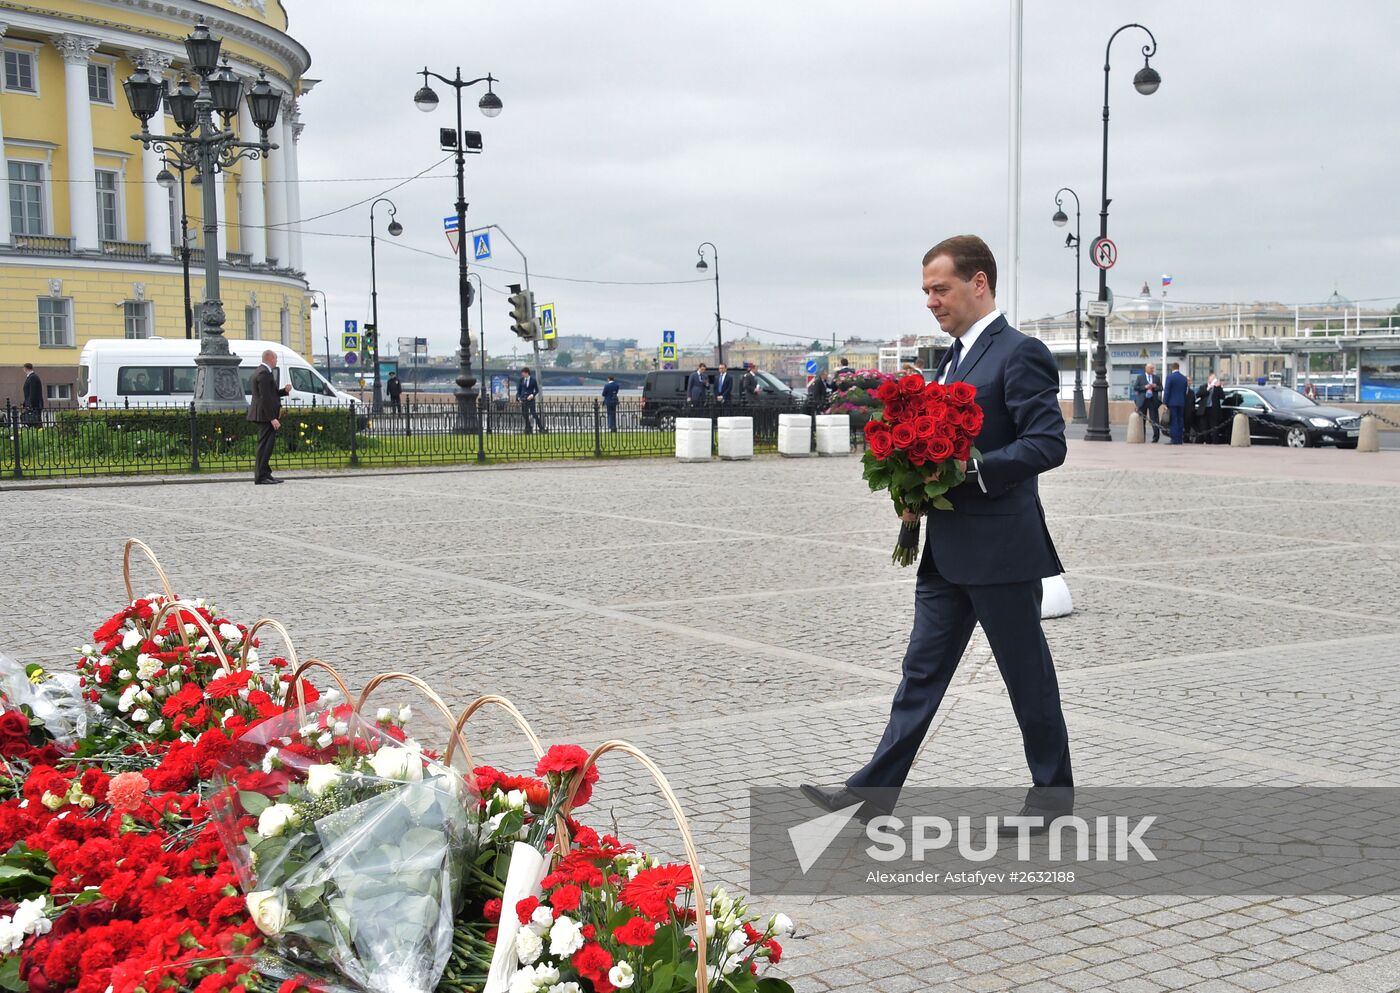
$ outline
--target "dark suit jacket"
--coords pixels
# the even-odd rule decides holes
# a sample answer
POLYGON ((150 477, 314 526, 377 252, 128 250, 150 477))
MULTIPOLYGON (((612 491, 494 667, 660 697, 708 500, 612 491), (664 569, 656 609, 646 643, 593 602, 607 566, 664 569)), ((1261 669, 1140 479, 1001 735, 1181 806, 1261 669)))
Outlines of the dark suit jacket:
POLYGON ((1165 383, 1163 399, 1168 407, 1181 407, 1185 405, 1188 393, 1187 377, 1178 370, 1169 374, 1165 383))
POLYGON ((715 396, 717 401, 722 402, 728 402, 732 397, 734 386, 734 376, 730 373, 726 372, 722 378, 717 374, 715 381, 715 396))
POLYGON ((280 416, 281 396, 274 373, 261 363, 252 378, 251 389, 251 401, 247 419, 256 423, 269 423, 280 416))
POLYGON ((692 373, 688 380, 687 390, 690 403, 700 405, 706 402, 708 390, 708 381, 705 375, 697 373, 692 373))
POLYGON ((1223 407, 1225 392, 1217 379, 1217 383, 1213 388, 1206 384, 1199 389, 1203 407, 1219 409, 1223 407))
POLYGON ((537 378, 532 375, 527 384, 523 375, 517 381, 516 398, 520 401, 534 401, 538 395, 539 389, 537 378))
POLYGON ((1065 427, 1058 401, 1060 376, 1054 359, 1043 341, 1021 334, 1000 316, 981 333, 970 351, 961 360, 952 380, 974 384, 985 421, 975 444, 982 456, 978 467, 988 492, 984 493, 974 477, 948 493, 953 511, 930 510, 927 516, 927 541, 919 572, 937 573, 955 585, 986 585, 1025 582, 1059 574, 1064 571, 1050 536, 1038 496, 1037 476, 1064 463, 1066 455, 1065 427))
POLYGON ((396 377, 386 381, 387 392, 391 400, 395 400, 400 399, 402 392, 402 381, 396 377))
POLYGON ((1149 378, 1145 372, 1140 374, 1135 378, 1133 390, 1136 405, 1140 408, 1145 404, 1157 404, 1162 402, 1162 382, 1159 374, 1154 373, 1149 378), (1147 389, 1152 386, 1152 397, 1147 396, 1147 389))
POLYGON ((605 406, 610 407, 616 407, 619 401, 618 396, 620 389, 620 385, 615 380, 604 385, 602 389, 602 395, 605 406))
POLYGON ((23 405, 27 410, 36 411, 42 410, 44 406, 44 393, 41 381, 37 373, 31 372, 26 375, 23 384, 23 405))

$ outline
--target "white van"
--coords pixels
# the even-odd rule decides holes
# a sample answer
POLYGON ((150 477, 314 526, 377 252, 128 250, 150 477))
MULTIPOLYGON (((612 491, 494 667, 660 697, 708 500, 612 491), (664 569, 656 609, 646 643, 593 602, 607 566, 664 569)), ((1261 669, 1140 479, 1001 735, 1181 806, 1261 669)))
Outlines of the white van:
MULTIPOLYGON (((82 349, 78 380, 78 397, 89 406, 186 403, 193 399, 195 363, 201 345, 200 340, 149 338, 145 339, 92 339, 82 349)), ((250 394, 251 379, 266 349, 278 355, 280 383, 293 386, 284 403, 309 406, 346 406, 360 399, 336 389, 298 353, 281 344, 263 341, 229 339, 230 351, 242 359, 240 371, 245 397, 250 394)))

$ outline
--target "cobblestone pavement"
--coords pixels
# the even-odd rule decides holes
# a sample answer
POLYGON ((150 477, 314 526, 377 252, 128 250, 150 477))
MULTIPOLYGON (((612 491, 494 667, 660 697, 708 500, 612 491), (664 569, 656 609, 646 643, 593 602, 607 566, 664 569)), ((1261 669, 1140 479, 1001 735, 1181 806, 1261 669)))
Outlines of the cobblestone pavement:
MULTIPOLYGON (((882 728, 912 615, 912 575, 888 563, 896 525, 884 497, 866 492, 855 460, 767 460, 682 466, 668 461, 301 479, 260 491, 242 481, 193 486, 110 487, 0 493, 9 539, 0 554, 0 651, 58 663, 121 599, 119 545, 129 535, 148 540, 181 590, 211 598, 236 618, 277 617, 289 626, 301 652, 334 662, 357 687, 379 670, 404 669, 424 677, 456 707, 485 691, 512 697, 549 741, 629 738, 655 757, 676 787, 697 829, 709 878, 742 888, 747 872, 747 786, 837 781, 867 757, 882 728)), ((1115 468, 1077 444, 1068 465, 1043 481, 1048 519, 1068 568, 1076 612, 1046 625, 1060 674, 1081 784, 1400 784, 1400 717, 1395 676, 1400 665, 1400 488, 1387 483, 1281 479, 1248 472, 1228 448, 1193 455, 1206 469, 1115 468)), ((1390 990, 1400 986, 1400 898, 927 897, 780 900, 802 926, 781 967, 799 990, 1112 990, 1123 993, 1169 990, 1390 990)), ((978 632, 910 783, 1020 785, 1026 779, 1016 726, 985 641, 978 632)), ((663 852, 679 847, 665 810, 632 766, 608 758, 592 819, 663 852)), ((484 715, 470 739, 480 759, 523 765, 519 734, 484 715)))

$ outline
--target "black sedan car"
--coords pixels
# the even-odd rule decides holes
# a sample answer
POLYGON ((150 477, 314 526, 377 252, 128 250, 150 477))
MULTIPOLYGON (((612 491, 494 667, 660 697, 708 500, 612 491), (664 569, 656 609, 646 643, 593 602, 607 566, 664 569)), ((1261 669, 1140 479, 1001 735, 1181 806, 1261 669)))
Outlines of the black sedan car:
POLYGON ((1279 387, 1231 387, 1226 390, 1223 403, 1228 413, 1244 412, 1249 418, 1251 442, 1275 442, 1296 448, 1333 444, 1340 448, 1356 448, 1359 439, 1360 415, 1345 409, 1321 405, 1296 391, 1279 387))

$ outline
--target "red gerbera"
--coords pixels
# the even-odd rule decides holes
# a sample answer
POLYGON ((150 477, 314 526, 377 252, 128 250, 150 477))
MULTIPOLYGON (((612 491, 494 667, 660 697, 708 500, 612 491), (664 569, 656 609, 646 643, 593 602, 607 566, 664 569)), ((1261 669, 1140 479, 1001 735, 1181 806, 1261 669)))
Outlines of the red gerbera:
POLYGON ((643 870, 623 886, 618 897, 620 903, 639 911, 650 919, 658 921, 666 919, 677 892, 693 885, 691 869, 686 865, 669 865, 643 870))
POLYGON ((224 699, 234 697, 248 685, 252 674, 245 669, 234 673, 221 676, 211 681, 206 688, 205 693, 211 699, 224 699))

